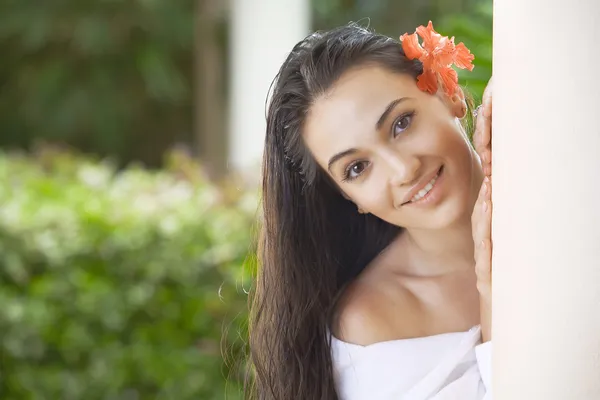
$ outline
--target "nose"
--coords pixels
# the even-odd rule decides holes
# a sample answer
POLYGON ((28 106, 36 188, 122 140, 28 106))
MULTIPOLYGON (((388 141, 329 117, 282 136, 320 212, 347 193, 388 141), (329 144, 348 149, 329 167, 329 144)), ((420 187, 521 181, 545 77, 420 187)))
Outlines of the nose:
POLYGON ((401 155, 396 153, 396 154, 391 155, 386 159, 389 170, 389 181, 391 186, 396 187, 400 187, 414 183, 419 176, 419 172, 421 167, 421 162, 418 157, 407 155, 401 155))

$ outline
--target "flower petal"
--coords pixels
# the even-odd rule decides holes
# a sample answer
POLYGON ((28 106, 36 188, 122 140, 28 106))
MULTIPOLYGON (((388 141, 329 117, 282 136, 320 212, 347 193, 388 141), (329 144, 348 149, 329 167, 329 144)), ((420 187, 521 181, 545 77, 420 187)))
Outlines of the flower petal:
POLYGON ((417 81, 417 86, 420 90, 425 91, 431 94, 435 94, 438 89, 438 83, 437 76, 435 72, 431 70, 425 70, 422 74, 418 76, 417 81))
POLYGON ((450 39, 444 36, 439 42, 434 52, 434 56, 437 64, 441 68, 449 66, 454 62, 455 54, 455 49, 454 38, 450 39))
POLYGON ((423 42, 423 47, 428 53, 433 53, 442 38, 442 36, 434 30, 431 20, 426 27, 421 25, 416 29, 416 33, 422 38, 423 42))
POLYGON ((417 77, 417 86, 422 90, 431 94, 436 94, 440 85, 447 96, 453 96, 458 88, 458 73, 451 67, 454 63, 458 68, 471 70, 475 67, 472 63, 474 57, 462 42, 456 46, 454 37, 450 38, 441 35, 434 30, 432 22, 430 20, 427 26, 419 26, 414 34, 405 34, 400 37, 404 52, 409 59, 419 59, 423 64, 423 73, 417 77), (419 45, 419 35, 423 41, 419 45))
POLYGON ((474 55, 470 53, 469 49, 462 42, 456 45, 454 56, 454 62, 457 67, 462 69, 466 69, 472 71, 475 66, 471 63, 474 59, 474 55))
POLYGON ((445 67, 438 71, 445 93, 450 97, 454 95, 458 87, 458 75, 456 71, 451 67, 445 67))
POLYGON ((424 71, 429 70, 434 71, 438 68, 437 66, 435 57, 431 54, 425 54, 420 60, 423 64, 423 69, 424 71))
POLYGON ((416 34, 405 34, 400 37, 402 43, 402 47, 407 58, 411 60, 421 58, 425 53, 423 49, 419 43, 418 38, 416 34))

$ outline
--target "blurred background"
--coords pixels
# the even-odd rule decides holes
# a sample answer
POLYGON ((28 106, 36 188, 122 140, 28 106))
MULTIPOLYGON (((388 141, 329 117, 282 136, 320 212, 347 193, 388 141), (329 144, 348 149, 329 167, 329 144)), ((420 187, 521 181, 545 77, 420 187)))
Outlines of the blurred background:
POLYGON ((254 248, 257 227, 258 179, 268 86, 291 47, 312 30, 329 28, 355 21, 396 38, 431 20, 438 31, 465 43, 476 56, 474 72, 459 71, 461 82, 477 101, 491 73, 492 33, 492 0, 167 0, 58 0, 54 1, 4 0, 0 4, 0 398, 42 400, 240 399, 245 344, 247 296, 255 263, 254 248))

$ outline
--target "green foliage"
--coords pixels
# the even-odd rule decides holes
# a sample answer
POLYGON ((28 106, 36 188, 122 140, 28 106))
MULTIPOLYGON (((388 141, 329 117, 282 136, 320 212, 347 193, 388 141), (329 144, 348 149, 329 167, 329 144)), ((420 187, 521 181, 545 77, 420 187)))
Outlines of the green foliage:
POLYGON ((39 138, 49 141, 68 143, 84 150, 113 155, 121 160, 142 159, 156 166, 161 160, 155 149, 163 149, 176 142, 190 142, 192 115, 191 79, 193 63, 194 2, 190 0, 156 1, 97 0, 89 1, 68 0, 44 2, 22 0, 0 2, 0 124, 2 128, 0 146, 29 146, 39 138))
POLYGON ((223 399, 228 375, 230 399, 239 398, 238 371, 225 366, 221 349, 225 348, 229 356, 239 358, 243 344, 237 335, 243 335, 246 298, 240 284, 249 282, 242 269, 251 241, 251 227, 256 209, 255 196, 218 190, 204 179, 195 165, 181 155, 173 154, 168 171, 150 172, 134 167, 118 172, 110 163, 53 151, 42 151, 35 157, 0 155, 0 379, 0 397, 4 399, 61 400, 128 399, 223 399))
POLYGON ((492 74, 492 35, 493 31, 492 2, 487 0, 484 2, 480 2, 474 10, 468 14, 454 14, 442 20, 439 29, 440 33, 456 37, 456 43, 463 42, 475 56, 473 71, 458 70, 460 83, 472 94, 478 104, 480 102, 483 92, 492 74))

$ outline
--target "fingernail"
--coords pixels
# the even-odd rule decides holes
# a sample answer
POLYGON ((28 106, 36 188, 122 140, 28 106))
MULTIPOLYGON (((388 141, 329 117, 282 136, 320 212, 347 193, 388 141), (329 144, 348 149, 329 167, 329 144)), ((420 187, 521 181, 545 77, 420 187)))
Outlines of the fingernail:
POLYGON ((489 184, 489 177, 487 176, 484 177, 484 182, 486 185, 489 184))
POLYGON ((487 201, 484 201, 483 204, 483 211, 486 212, 487 212, 488 208, 488 206, 487 201))
POLYGON ((483 187, 483 194, 486 195, 488 194, 488 188, 487 183, 484 182, 483 187))

